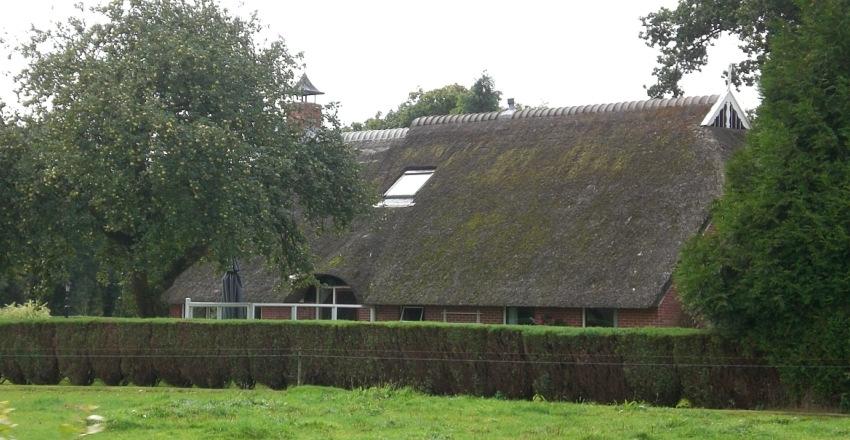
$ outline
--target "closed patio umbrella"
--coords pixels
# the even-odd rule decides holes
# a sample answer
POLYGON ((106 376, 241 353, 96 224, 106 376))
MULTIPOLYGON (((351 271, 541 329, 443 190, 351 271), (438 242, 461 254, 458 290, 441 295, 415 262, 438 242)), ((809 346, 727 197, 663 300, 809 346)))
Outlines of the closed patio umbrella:
MULTIPOLYGON (((243 302, 243 290, 241 278, 239 274, 239 269, 238 262, 234 259, 231 269, 226 272, 222 279, 222 302, 243 302)), ((224 319, 244 318, 244 313, 241 309, 231 308, 225 308, 223 315, 224 319)))

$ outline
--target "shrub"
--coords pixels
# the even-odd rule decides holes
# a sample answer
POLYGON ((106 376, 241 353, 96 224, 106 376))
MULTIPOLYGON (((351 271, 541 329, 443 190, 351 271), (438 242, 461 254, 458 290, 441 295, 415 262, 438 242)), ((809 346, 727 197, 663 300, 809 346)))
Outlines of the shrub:
POLYGON ((50 311, 46 304, 47 303, 39 303, 33 300, 30 300, 22 304, 12 303, 0 308, 0 319, 20 320, 31 319, 41 319, 50 317, 50 311))
POLYGON ((68 320, 0 322, 0 374, 16 383, 55 383, 65 376, 74 384, 86 385, 97 377, 110 384, 155 385, 160 379, 173 386, 222 387, 234 384, 248 389, 257 383, 276 389, 299 383, 352 388, 386 385, 402 386, 437 394, 467 394, 511 398, 611 402, 636 401, 659 405, 674 405, 684 399, 699 407, 772 407, 792 405, 775 369, 761 363, 759 355, 742 349, 737 343, 708 332, 676 329, 585 329, 504 326, 389 323, 373 324, 318 321, 193 321, 120 319, 76 319, 68 320))

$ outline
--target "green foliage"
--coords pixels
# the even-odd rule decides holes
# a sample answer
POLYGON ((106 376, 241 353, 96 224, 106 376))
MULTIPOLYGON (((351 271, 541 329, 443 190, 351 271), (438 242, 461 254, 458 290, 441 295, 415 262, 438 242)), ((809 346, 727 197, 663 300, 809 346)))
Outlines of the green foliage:
POLYGON ((390 324, 290 321, 216 321, 53 319, 48 321, 0 322, 0 354, 0 375, 14 383, 53 384, 66 377, 72 384, 87 385, 96 379, 112 385, 132 383, 143 387, 163 383, 179 387, 225 388, 233 384, 247 389, 259 384, 276 390, 299 383, 355 388, 382 385, 406 386, 434 394, 465 394, 511 398, 607 402, 638 401, 671 406, 685 397, 696 406, 731 407, 782 406, 789 402, 775 370, 763 364, 757 355, 744 353, 735 343, 705 332, 678 329, 658 330, 605 331, 525 326, 497 326, 394 323, 390 324))
POLYGON ((50 318, 50 310, 46 305, 33 300, 29 300, 21 304, 13 303, 0 307, 0 319, 19 320, 50 318))
POLYGON ((501 92, 496 90, 494 80, 485 72, 481 77, 477 79, 467 94, 463 95, 460 99, 460 110, 456 113, 474 113, 495 111, 499 109, 499 104, 501 92))
POLYGON ((350 128, 354 130, 365 130, 399 128, 408 127, 414 119, 425 116, 470 113, 495 111, 499 109, 499 103, 501 92, 495 89, 495 84, 492 78, 485 72, 477 79, 470 89, 457 84, 448 85, 441 88, 425 91, 420 88, 409 94, 408 100, 399 105, 396 110, 390 110, 384 117, 379 111, 376 116, 361 123, 354 123, 350 128))
POLYGON ((722 330, 746 340, 770 355, 774 364, 791 366, 781 370, 787 382, 795 385, 801 393, 812 388, 831 405, 850 389, 850 303, 850 216, 846 215, 850 197, 850 43, 850 1, 832 0, 801 4, 802 17, 797 24, 787 24, 773 33, 771 59, 764 64, 761 88, 764 98, 754 130, 749 134, 747 147, 733 158, 728 167, 725 194, 712 211, 713 230, 687 244, 675 276, 686 305, 722 330))
POLYGON ((4 104, 0 101, 0 200, 3 200, 3 209, 0 209, 0 249, 4 250, 0 254, 0 305, 23 301, 24 296, 20 281, 20 268, 14 264, 25 248, 25 238, 20 233, 20 208, 24 200, 24 196, 19 185, 22 179, 18 169, 25 151, 20 128, 16 126, 13 118, 4 111, 4 104))
POLYGON ((230 15, 212 0, 115 1, 93 9, 95 25, 76 17, 47 31, 34 31, 31 42, 19 48, 30 64, 17 77, 27 113, 18 123, 25 128, 27 152, 14 169, 24 178, 18 188, 26 203, 15 212, 24 226, 16 229, 28 242, 27 271, 33 279, 50 281, 67 276, 81 256, 93 257, 100 279, 112 277, 134 298, 140 315, 151 316, 161 313, 160 295, 182 271, 203 258, 224 264, 237 257, 259 255, 285 274, 310 271, 304 225, 319 229, 345 227, 357 213, 369 206, 370 196, 361 181, 353 152, 342 143, 334 114, 326 114, 323 126, 307 131, 287 117, 295 109, 293 71, 299 65, 281 40, 260 43, 261 24, 256 17, 245 20, 230 15))
POLYGON ((669 94, 675 97, 684 94, 678 83, 684 74, 697 71, 707 64, 707 49, 717 39, 725 34, 731 34, 741 39, 743 43, 741 47, 748 57, 736 65, 735 84, 753 85, 758 78, 759 71, 767 59, 773 46, 772 38, 777 29, 785 25, 792 25, 800 20, 800 2, 793 0, 729 0, 717 1, 695 0, 681 0, 675 9, 662 8, 641 18, 644 29, 639 36, 650 46, 659 49, 658 66, 652 71, 657 83, 648 88, 649 97, 659 98, 669 94))

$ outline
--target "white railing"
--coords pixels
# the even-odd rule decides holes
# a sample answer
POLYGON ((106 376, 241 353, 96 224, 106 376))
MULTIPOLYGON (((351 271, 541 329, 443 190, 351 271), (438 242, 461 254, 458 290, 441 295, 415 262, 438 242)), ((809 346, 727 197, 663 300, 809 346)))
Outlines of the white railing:
MULTIPOLYGON (((315 319, 320 319, 320 309, 331 309, 331 320, 338 320, 338 309, 361 309, 367 307, 360 304, 332 304, 310 303, 262 303, 240 302, 200 302, 192 301, 191 298, 186 298, 184 302, 183 313, 183 319, 192 319, 194 315, 193 309, 198 308, 210 308, 215 309, 215 319, 223 319, 224 309, 245 309, 245 314, 247 319, 255 319, 256 311, 264 307, 283 308, 290 308, 290 320, 298 320, 298 308, 315 309, 316 313, 315 319)), ((375 322, 375 311, 374 307, 369 307, 369 322, 375 322)))

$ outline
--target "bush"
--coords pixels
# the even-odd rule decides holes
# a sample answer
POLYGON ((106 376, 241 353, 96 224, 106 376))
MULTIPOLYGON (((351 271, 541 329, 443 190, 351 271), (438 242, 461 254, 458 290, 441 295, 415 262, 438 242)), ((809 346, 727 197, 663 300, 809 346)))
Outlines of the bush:
POLYGON ((761 363, 760 357, 710 332, 676 329, 579 329, 546 327, 386 323, 376 324, 318 321, 193 321, 122 319, 73 319, 42 321, 3 321, 0 326, 0 375, 16 383, 55 383, 64 376, 74 384, 87 385, 96 377, 109 384, 155 385, 160 379, 173 386, 224 387, 234 384, 247 389, 258 383, 276 390, 297 383, 353 388, 385 385, 404 386, 436 394, 468 394, 509 398, 611 402, 636 401, 659 405, 674 405, 684 399, 696 406, 753 408, 793 405, 773 368, 761 363))
POLYGON ((789 24, 777 19, 773 24, 770 56, 765 58, 761 79, 762 102, 753 130, 747 134, 747 145, 727 163, 725 193, 712 208, 712 232, 694 237, 684 249, 674 278, 688 310, 712 323, 714 328, 757 348, 776 364, 788 365, 781 370, 783 380, 799 396, 809 395, 827 405, 839 406, 842 393, 850 393, 850 296, 847 289, 850 270, 850 223, 847 219, 847 207, 850 202, 850 49, 850 0, 824 0, 795 3, 800 17, 789 24))
POLYGON ((0 319, 20 320, 50 318, 50 311, 45 303, 39 303, 33 300, 30 300, 20 305, 13 302, 0 308, 0 319))

